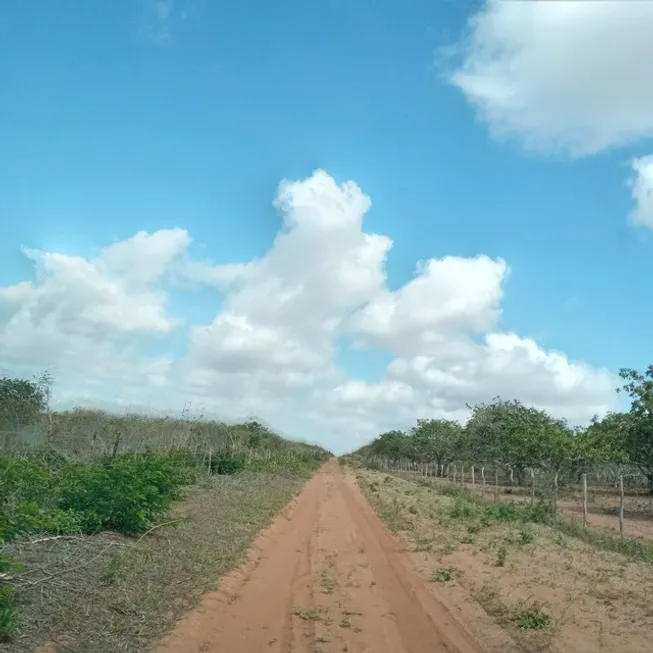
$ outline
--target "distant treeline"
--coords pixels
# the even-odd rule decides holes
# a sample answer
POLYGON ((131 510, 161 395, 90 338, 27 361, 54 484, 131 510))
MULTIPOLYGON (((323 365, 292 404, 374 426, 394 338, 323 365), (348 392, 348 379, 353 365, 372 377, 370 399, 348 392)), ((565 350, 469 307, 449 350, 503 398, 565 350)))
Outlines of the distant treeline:
POLYGON ((381 434, 371 443, 356 451, 354 455, 368 459, 379 457, 392 461, 408 460, 446 466, 454 462, 468 465, 499 467, 508 471, 521 483, 527 470, 538 469, 573 478, 585 472, 599 469, 620 474, 629 469, 639 472, 645 477, 649 488, 653 491, 653 365, 642 374, 632 369, 620 370, 623 386, 617 392, 625 392, 632 401, 631 409, 626 413, 613 412, 600 419, 596 416, 586 427, 571 427, 566 420, 553 418, 547 411, 527 406, 517 400, 496 399, 490 403, 479 403, 472 408, 471 417, 465 425, 453 421, 438 419, 418 419, 416 425, 407 432, 391 431, 381 434))

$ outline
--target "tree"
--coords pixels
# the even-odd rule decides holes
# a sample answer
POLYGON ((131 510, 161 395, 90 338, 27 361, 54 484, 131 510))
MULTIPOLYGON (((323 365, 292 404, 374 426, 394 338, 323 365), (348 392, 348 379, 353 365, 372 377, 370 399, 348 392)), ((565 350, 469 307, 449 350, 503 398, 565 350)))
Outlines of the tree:
POLYGON ((418 419, 418 423, 411 431, 411 435, 414 440, 416 450, 420 459, 424 461, 434 462, 440 466, 445 465, 453 461, 461 443, 463 432, 463 428, 458 422, 441 419, 418 419))
POLYGON ((506 401, 496 398, 492 404, 477 404, 473 409, 472 415, 466 427, 465 447, 472 460, 483 462, 492 462, 507 467, 516 473, 518 482, 521 482, 524 469, 536 467, 546 467, 554 471, 559 471, 567 461, 571 444, 572 432, 564 421, 555 419, 545 411, 526 406, 517 400, 506 401))
POLYGON ((629 462, 626 447, 627 433, 633 417, 628 413, 609 412, 602 420, 595 416, 585 430, 577 436, 578 452, 576 456, 586 464, 601 464, 610 463, 625 464, 629 462))
POLYGON ((44 374, 31 380, 20 378, 13 378, 5 376, 0 378, 0 430, 12 431, 26 425, 33 424, 47 408, 50 396, 51 378, 48 374, 44 374))
POLYGON ((371 451, 376 455, 388 458, 394 462, 402 458, 408 457, 412 457, 413 451, 407 435, 399 430, 393 430, 382 434, 370 445, 371 451))
POLYGON ((625 382, 623 386, 619 391, 625 391, 630 397, 632 402, 624 433, 624 444, 630 463, 639 467, 643 474, 647 477, 649 489, 653 495, 653 364, 647 368, 646 372, 642 374, 633 369, 624 369, 620 370, 620 376, 625 382))

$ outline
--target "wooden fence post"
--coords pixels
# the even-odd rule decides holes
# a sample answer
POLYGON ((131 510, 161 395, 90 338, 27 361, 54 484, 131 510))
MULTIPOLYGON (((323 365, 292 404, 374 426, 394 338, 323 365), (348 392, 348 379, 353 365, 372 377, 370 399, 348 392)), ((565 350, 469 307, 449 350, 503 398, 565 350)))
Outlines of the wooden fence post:
POLYGON ((623 475, 620 475, 619 480, 620 499, 619 516, 619 524, 620 536, 622 540, 624 537, 624 486, 623 475))
POLYGON ((476 490, 475 489, 475 468, 473 464, 471 467, 471 473, 472 491, 476 490))
POLYGON ((485 468, 486 467, 482 466, 481 471, 482 482, 483 492, 485 495, 486 487, 485 468))
POLYGON ((587 474, 583 473, 582 477, 583 485, 583 528, 586 529, 587 527, 587 474))
POLYGON ((531 505, 534 505, 535 501, 535 476, 534 471, 531 467, 530 473, 531 477, 531 505))
POLYGON ((464 487, 464 464, 461 464, 461 486, 464 487))
POLYGON ((210 475, 212 471, 211 462, 212 464, 212 450, 213 449, 209 448, 208 460, 208 464, 207 473, 210 475))
POLYGON ((556 470, 554 477, 554 498, 553 502, 554 506, 554 511, 557 516, 558 491, 558 478, 559 474, 556 470))
POLYGON ((456 474, 457 470, 455 462, 453 465, 453 482, 455 485, 456 481, 456 474))
POLYGON ((494 501, 497 502, 498 500, 498 469, 495 465, 495 476, 494 497, 494 501))

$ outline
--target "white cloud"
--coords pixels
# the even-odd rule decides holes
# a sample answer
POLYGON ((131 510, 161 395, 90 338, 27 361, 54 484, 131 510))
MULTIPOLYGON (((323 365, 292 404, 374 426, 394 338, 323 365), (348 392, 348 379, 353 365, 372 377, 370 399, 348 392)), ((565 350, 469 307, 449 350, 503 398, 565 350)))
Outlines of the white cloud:
POLYGON ((641 225, 646 227, 653 228, 653 155, 634 159, 631 164, 632 168, 635 172, 635 176, 632 182, 632 195, 635 205, 635 207, 631 215, 631 219, 634 224, 641 225))
MULTIPOLYGON (((33 365, 53 369, 61 381, 58 393, 68 404, 76 392, 83 400, 180 410, 188 402, 204 413, 233 419, 256 415, 291 435, 321 440, 338 451, 357 446, 383 429, 409 426, 419 415, 465 419, 467 403, 490 400, 497 395, 520 399, 580 422, 615 405, 614 380, 608 372, 568 360, 565 355, 542 350, 533 340, 500 330, 501 303, 508 266, 502 259, 447 257, 419 263, 414 278, 393 292, 386 286, 385 261, 393 242, 385 236, 365 233, 362 223, 371 201, 352 181, 340 185, 322 170, 303 181, 282 181, 275 202, 284 223, 269 251, 254 261, 224 265, 195 260, 189 255, 190 235, 182 229, 142 233, 104 248, 92 259, 25 249, 35 266, 36 280, 0 288, 0 365, 33 365), (168 293, 179 278, 216 289, 216 317, 209 323, 180 328, 183 316, 170 315, 168 293), (342 336, 353 336, 365 347, 382 350, 394 357, 378 382, 352 378, 335 360, 342 336), (151 355, 143 346, 158 342, 165 354, 151 355), (186 352, 179 345, 180 334, 185 337, 186 352)), ((184 292, 183 284, 176 284, 175 292, 184 292)))
POLYGON ((451 76, 451 82, 461 90, 493 133, 500 137, 517 137, 529 149, 545 152, 567 152, 574 156, 589 155, 611 147, 633 143, 653 136, 653 42, 650 35, 653 24, 653 3, 617 1, 545 2, 507 2, 500 0, 488 0, 470 20, 468 34, 459 47, 463 60, 451 76))
POLYGON ((157 284, 167 273, 174 260, 184 254, 190 240, 185 230, 161 230, 151 235, 140 232, 128 240, 106 247, 93 259, 23 248, 23 252, 34 264, 37 280, 0 288, 0 313, 5 319, 0 325, 0 348, 5 359, 44 365, 60 364, 85 369, 90 362, 99 359, 116 362, 113 346, 131 336, 166 335, 178 325, 179 320, 166 313, 167 295, 157 284))
POLYGON ((484 255, 473 258, 446 257, 442 259, 434 259, 418 264, 416 277, 395 292, 384 290, 379 293, 355 315, 352 321, 352 329, 370 337, 374 343, 398 355, 438 352, 444 354, 452 347, 452 336, 458 341, 465 335, 485 332, 496 325, 500 316, 500 304, 502 296, 502 282, 509 271, 504 260, 493 260, 484 255))
MULTIPOLYGON (((349 182, 340 186, 324 171, 319 171, 303 182, 284 181, 280 184, 275 204, 283 216, 283 227, 269 252, 262 258, 240 267, 224 266, 205 267, 207 284, 226 277, 233 286, 227 295, 224 310, 211 325, 195 327, 191 339, 191 354, 201 366, 206 361, 240 367, 274 368, 296 380, 298 373, 309 381, 329 369, 333 357, 334 341, 348 315, 378 294, 384 287, 384 261, 392 242, 386 237, 362 232, 362 219, 371 202, 354 183, 349 182)), ((195 280, 200 281, 203 275, 193 274, 195 280)))

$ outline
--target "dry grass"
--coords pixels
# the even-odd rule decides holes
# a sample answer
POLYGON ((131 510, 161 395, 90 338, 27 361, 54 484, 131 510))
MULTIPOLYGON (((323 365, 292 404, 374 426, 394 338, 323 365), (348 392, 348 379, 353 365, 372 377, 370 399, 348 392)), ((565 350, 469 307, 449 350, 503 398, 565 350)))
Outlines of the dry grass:
POLYGON ((70 537, 29 542, 14 542, 7 552, 20 559, 27 570, 14 581, 19 590, 20 609, 17 636, 10 644, 0 645, 2 653, 26 653, 49 641, 62 641, 60 649, 70 653, 131 653, 148 650, 152 643, 170 629, 185 611, 196 605, 201 594, 215 586, 216 581, 242 559, 253 538, 300 489, 307 477, 287 474, 247 473, 234 476, 214 476, 189 489, 185 500, 178 505, 169 519, 186 518, 153 531, 144 537, 131 539, 108 533, 92 536, 70 537))

